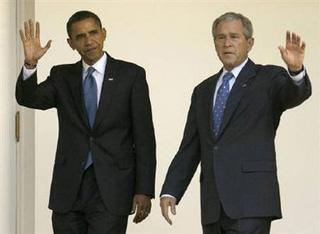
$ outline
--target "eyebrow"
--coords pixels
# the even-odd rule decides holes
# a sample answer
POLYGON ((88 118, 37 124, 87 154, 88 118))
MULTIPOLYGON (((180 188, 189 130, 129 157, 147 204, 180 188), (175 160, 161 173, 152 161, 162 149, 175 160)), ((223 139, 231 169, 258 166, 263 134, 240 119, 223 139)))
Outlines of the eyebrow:
MULTIPOLYGON (((76 37, 74 38, 79 39, 85 36, 87 33, 80 33, 74 36, 76 37)), ((88 34, 93 34, 98 32, 98 29, 93 29, 89 31, 88 34)))

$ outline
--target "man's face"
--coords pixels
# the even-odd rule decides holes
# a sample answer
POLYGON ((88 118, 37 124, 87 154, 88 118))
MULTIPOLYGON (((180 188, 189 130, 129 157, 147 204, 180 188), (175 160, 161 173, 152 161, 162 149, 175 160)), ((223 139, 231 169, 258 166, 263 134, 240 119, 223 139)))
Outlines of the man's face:
POLYGON ((252 47, 254 42, 253 38, 246 39, 244 33, 244 28, 240 20, 234 20, 230 21, 221 21, 217 26, 215 33, 215 40, 214 38, 215 48, 218 56, 221 61, 226 69, 230 71, 235 67, 239 65, 247 58, 248 54, 252 47))
POLYGON ((69 39, 67 40, 70 46, 73 50, 77 50, 82 58, 88 65, 92 65, 96 62, 102 57, 103 53, 103 45, 106 38, 106 32, 104 28, 100 28, 93 18, 88 18, 81 21, 73 23, 71 29, 71 34, 69 39))

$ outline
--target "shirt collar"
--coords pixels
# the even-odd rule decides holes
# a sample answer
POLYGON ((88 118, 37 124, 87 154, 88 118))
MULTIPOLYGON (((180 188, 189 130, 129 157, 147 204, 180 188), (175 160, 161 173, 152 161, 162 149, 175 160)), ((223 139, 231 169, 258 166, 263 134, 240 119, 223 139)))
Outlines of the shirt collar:
POLYGON ((91 65, 91 66, 87 64, 82 60, 83 70, 84 73, 86 73, 88 68, 91 67, 93 67, 95 70, 96 71, 103 75, 104 75, 105 70, 107 62, 107 57, 105 52, 103 55, 95 64, 91 65))
POLYGON ((237 77, 245 65, 248 61, 248 58, 246 58, 242 63, 234 68, 230 71, 229 71, 224 68, 223 69, 223 73, 222 71, 221 77, 223 77, 227 72, 231 72, 233 74, 234 78, 238 78, 237 77))

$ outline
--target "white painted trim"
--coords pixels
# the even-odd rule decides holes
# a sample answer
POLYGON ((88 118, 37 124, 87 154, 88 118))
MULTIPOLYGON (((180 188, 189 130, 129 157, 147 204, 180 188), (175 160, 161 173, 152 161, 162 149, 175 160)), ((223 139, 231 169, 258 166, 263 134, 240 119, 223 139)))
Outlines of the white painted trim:
MULTIPOLYGON (((17 197, 16 228, 16 234, 35 234, 35 115, 33 110, 22 107, 17 104, 17 109, 20 113, 21 120, 20 127, 21 125, 20 141, 17 145, 17 197)), ((19 29, 23 28, 23 22, 29 18, 34 19, 35 15, 35 4, 34 0, 16 0, 16 26, 17 42, 16 40, 17 49, 16 60, 17 76, 20 71, 24 59, 23 50, 19 35, 19 29)))

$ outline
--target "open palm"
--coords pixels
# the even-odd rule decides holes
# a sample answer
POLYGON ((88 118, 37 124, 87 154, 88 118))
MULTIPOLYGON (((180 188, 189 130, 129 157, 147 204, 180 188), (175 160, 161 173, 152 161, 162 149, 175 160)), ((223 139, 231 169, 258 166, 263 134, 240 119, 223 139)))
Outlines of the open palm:
POLYGON ((46 47, 42 47, 40 41, 40 26, 38 22, 36 22, 36 28, 34 27, 34 23, 30 20, 26 22, 24 22, 24 33, 22 29, 19 31, 24 50, 25 60, 26 63, 32 65, 36 65, 38 61, 47 51, 50 47, 51 43, 50 39, 45 46, 46 47))
POLYGON ((304 57, 305 49, 306 45, 304 41, 301 40, 300 36, 294 33, 287 31, 286 36, 286 43, 285 47, 281 46, 279 46, 279 48, 282 58, 287 65, 290 71, 298 71, 302 69, 304 57))

